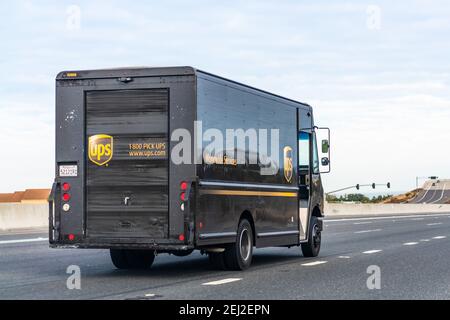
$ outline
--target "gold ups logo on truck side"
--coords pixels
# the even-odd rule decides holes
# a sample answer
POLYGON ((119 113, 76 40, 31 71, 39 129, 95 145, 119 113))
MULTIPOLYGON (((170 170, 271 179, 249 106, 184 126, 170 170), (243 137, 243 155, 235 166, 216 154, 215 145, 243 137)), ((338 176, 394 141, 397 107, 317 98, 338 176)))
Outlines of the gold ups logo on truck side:
POLYGON ((90 136, 88 143, 88 156, 91 161, 96 164, 100 166, 107 164, 112 158, 113 152, 113 137, 105 134, 97 134, 99 135, 90 136))
POLYGON ((291 182, 293 174, 293 151, 291 147, 287 146, 283 149, 284 157, 284 176, 287 182, 291 182))

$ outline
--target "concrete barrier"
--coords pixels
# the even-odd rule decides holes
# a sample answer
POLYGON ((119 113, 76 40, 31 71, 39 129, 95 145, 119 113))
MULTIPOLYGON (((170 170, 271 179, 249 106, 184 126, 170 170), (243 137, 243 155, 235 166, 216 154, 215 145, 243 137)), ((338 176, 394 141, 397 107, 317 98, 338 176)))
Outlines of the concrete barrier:
POLYGON ((326 216, 349 216, 384 215, 391 215, 414 214, 425 214, 446 213, 450 213, 450 204, 357 204, 335 203, 326 203, 324 210, 326 216))
MULTIPOLYGON (((450 213, 450 204, 356 204, 334 203, 326 203, 325 208, 325 214, 330 217, 335 216, 357 216, 390 215, 413 214, 423 214, 446 213, 450 213)), ((22 229, 31 228, 42 228, 48 226, 48 204, 0 203, 0 230, 22 229)))
POLYGON ((0 203, 0 230, 22 229, 29 228, 39 228, 48 226, 48 215, 49 211, 48 204, 44 203, 35 204, 13 203, 0 203))

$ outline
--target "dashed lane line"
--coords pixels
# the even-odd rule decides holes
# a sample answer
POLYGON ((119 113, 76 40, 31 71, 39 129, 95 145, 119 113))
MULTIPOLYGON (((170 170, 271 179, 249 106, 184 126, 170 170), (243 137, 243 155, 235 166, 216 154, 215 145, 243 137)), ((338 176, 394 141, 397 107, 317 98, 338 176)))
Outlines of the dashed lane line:
POLYGON ((438 225, 442 225, 442 223, 440 222, 438 223, 430 223, 426 225, 429 226, 433 226, 438 225))
POLYGON ((372 229, 370 230, 364 230, 353 232, 356 234, 368 233, 373 232, 378 232, 383 230, 381 229, 372 229))
POLYGON ((437 236, 435 237, 431 238, 433 239, 443 239, 447 237, 445 236, 437 236))
POLYGON ((409 246, 416 245, 419 243, 417 242, 406 242, 408 243, 403 243, 404 246, 409 246))
POLYGON ((376 249, 374 250, 372 250, 364 251, 363 254, 372 254, 377 253, 382 251, 383 250, 376 249))
POLYGON ((313 262, 301 264, 303 266, 314 266, 324 264, 328 262, 326 261, 315 261, 313 262))
POLYGON ((209 286, 213 286, 218 285, 225 284, 233 282, 240 281, 243 279, 241 278, 225 278, 227 279, 218 280, 210 282, 204 283, 201 285, 209 286))

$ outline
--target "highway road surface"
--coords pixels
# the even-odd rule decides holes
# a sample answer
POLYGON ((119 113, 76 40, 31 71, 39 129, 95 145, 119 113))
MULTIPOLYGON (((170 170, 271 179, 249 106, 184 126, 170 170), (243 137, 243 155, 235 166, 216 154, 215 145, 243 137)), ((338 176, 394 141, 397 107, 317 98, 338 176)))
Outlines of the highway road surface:
POLYGON ((184 258, 166 255, 158 256, 151 270, 143 271, 116 270, 111 264, 108 251, 103 250, 49 249, 45 232, 39 231, 0 235, 0 298, 5 299, 229 299, 450 299, 450 214, 414 215, 394 217, 354 218, 343 219, 330 218, 326 220, 321 255, 316 258, 303 258, 299 248, 273 248, 256 250, 252 267, 245 272, 217 271, 210 269, 207 257, 196 253, 184 258), (67 289, 67 280, 70 275, 65 272, 70 265, 79 266, 81 273, 81 289, 67 289), (374 270, 379 271, 379 290, 373 277, 378 275, 374 270))

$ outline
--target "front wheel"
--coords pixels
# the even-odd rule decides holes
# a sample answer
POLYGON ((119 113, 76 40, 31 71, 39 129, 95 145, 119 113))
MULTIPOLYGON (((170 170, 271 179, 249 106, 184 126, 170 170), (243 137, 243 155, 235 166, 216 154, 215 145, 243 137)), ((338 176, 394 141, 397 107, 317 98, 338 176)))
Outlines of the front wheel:
POLYGON ((306 243, 301 244, 301 248, 302 252, 305 257, 315 257, 319 254, 321 245, 321 227, 320 222, 318 218, 312 215, 311 219, 308 237, 308 242, 306 243))
POLYGON ((242 219, 239 224, 236 240, 236 242, 228 246, 227 247, 224 253, 224 258, 227 269, 234 270, 243 270, 247 269, 250 265, 252 260, 253 244, 253 233, 252 228, 248 220, 242 219))

